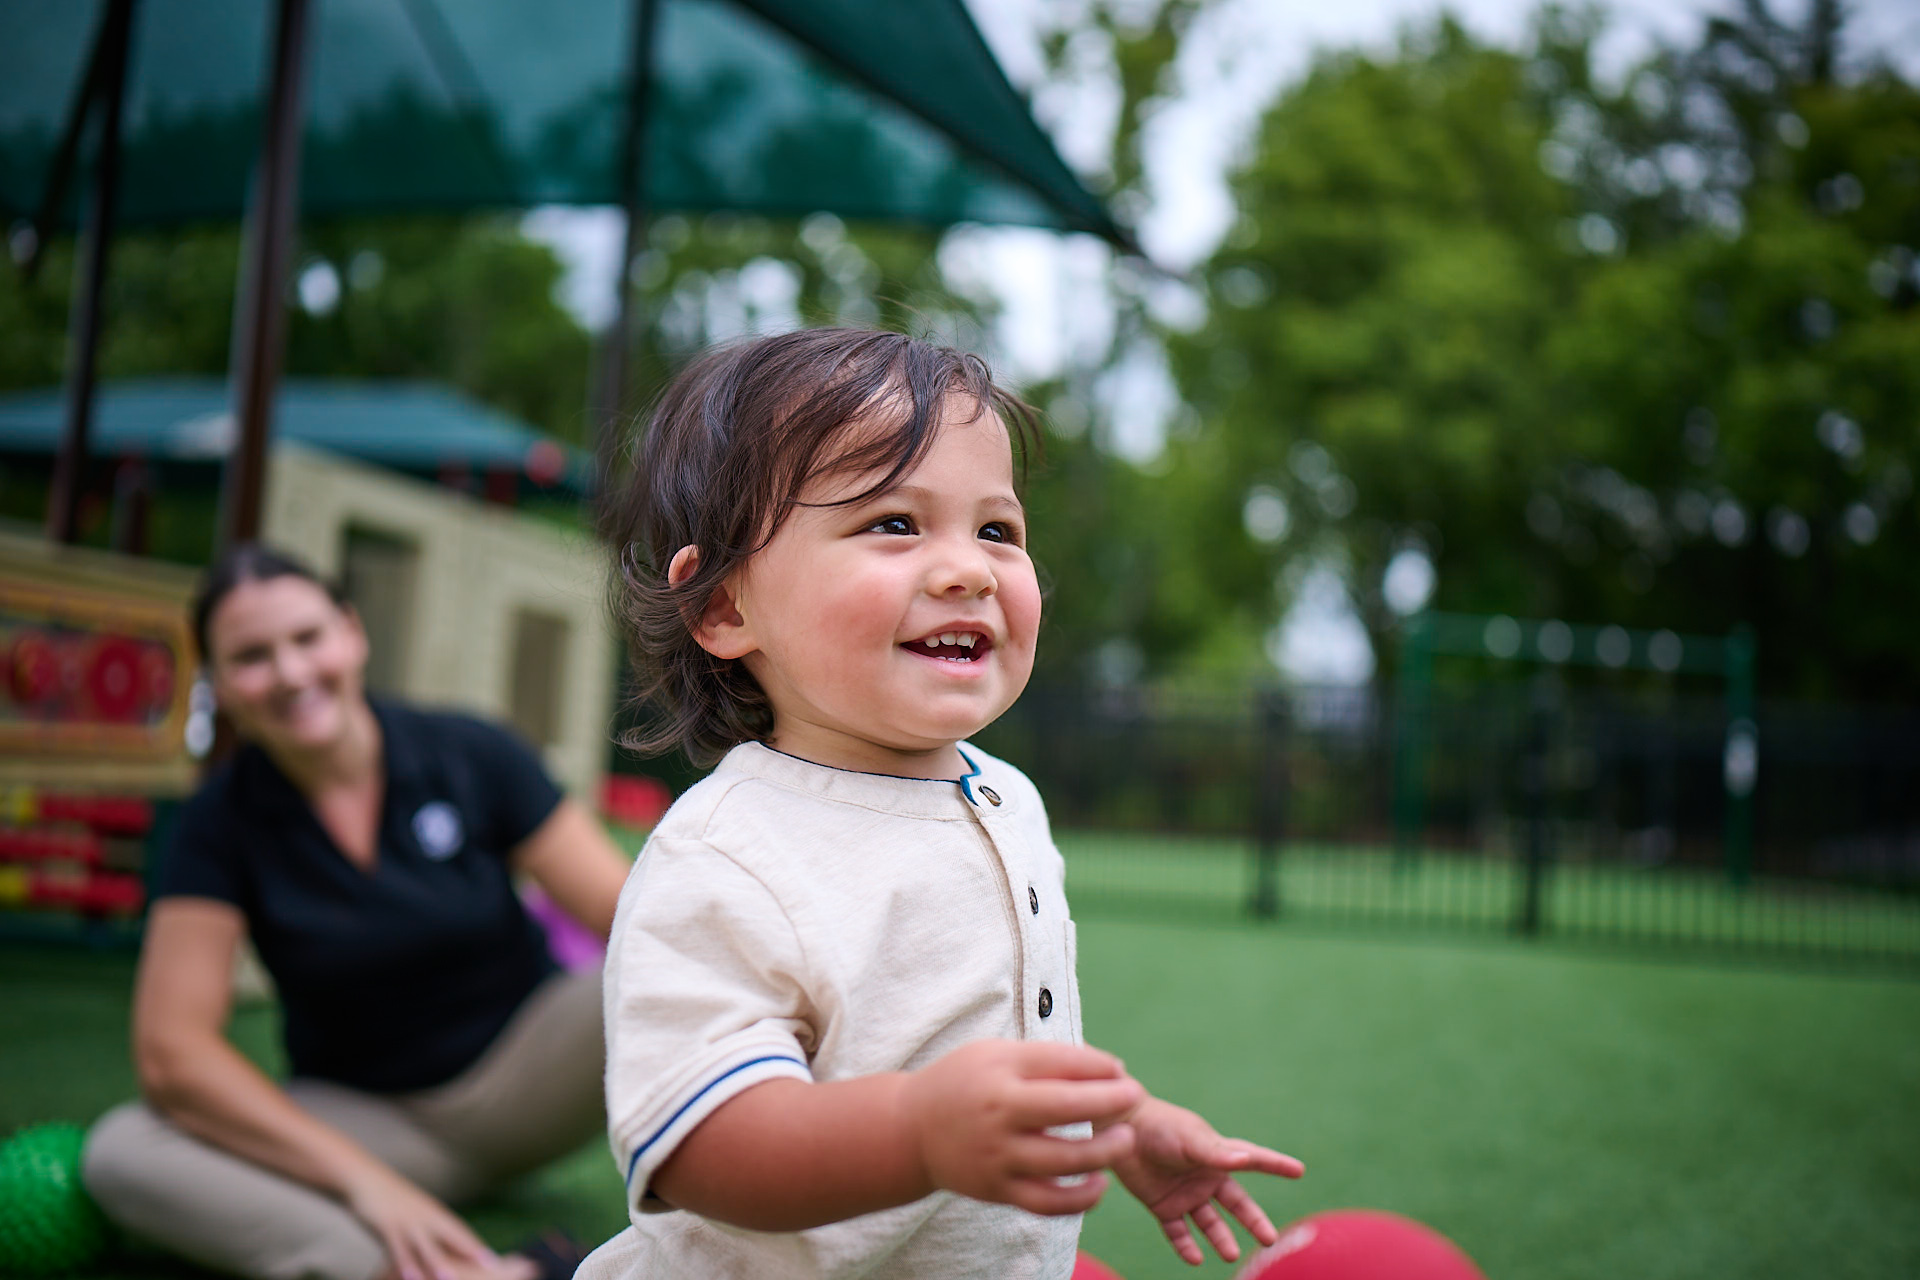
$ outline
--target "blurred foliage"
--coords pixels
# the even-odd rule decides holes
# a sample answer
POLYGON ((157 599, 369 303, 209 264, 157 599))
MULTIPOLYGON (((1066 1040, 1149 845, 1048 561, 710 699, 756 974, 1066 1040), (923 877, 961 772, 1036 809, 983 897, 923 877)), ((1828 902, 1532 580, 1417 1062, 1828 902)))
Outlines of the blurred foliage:
MULTIPOLYGON (((563 268, 550 249, 520 236, 515 219, 494 217, 401 217, 322 223, 305 227, 290 288, 290 323, 285 369, 289 376, 429 379, 446 382, 569 441, 583 440, 589 336, 554 297, 563 268)), ((240 244, 236 227, 125 232, 115 238, 103 304, 102 377, 226 373, 240 244)), ((73 242, 55 241, 35 277, 0 269, 0 390, 57 385, 64 369, 68 297, 73 275, 73 242)))
MULTIPOLYGON (((1906 566, 1920 551, 1912 475, 1920 440, 1920 91, 1850 52, 1838 4, 1821 0, 1792 22, 1747 1, 1618 79, 1595 74, 1598 11, 1543 8, 1526 51, 1487 48, 1445 18, 1411 29, 1392 53, 1327 52, 1269 108, 1233 180, 1240 221, 1192 279, 1204 315, 1179 326, 1153 300, 1183 286, 1122 260, 1108 274, 1105 351, 1024 392, 1049 414, 1048 458, 1028 486, 1038 559, 1050 587, 1043 676, 1103 681, 1269 677, 1268 641, 1311 567, 1337 569, 1388 674, 1400 615, 1384 588, 1389 564, 1426 557, 1437 571, 1432 606, 1716 633, 1745 620, 1759 631, 1762 681, 1774 693, 1920 700, 1920 653, 1906 642, 1906 566), (1158 458, 1130 463, 1115 450, 1114 411, 1131 393, 1122 371, 1165 361, 1182 399, 1158 458)), ((590 443, 590 337, 554 297, 562 265, 511 218, 488 215, 324 222, 303 229, 287 364, 290 375, 436 378, 579 444, 590 443)), ((632 277, 639 305, 623 434, 684 359, 713 341, 799 323, 876 324, 983 350, 995 334, 994 304, 949 282, 933 230, 671 212, 651 219, 632 277)), ((105 376, 225 370, 238 242, 231 228, 121 236, 106 299, 105 376)), ((1124 214, 1148 198, 1142 127, 1172 94, 1181 48, 1211 0, 1087 0, 1043 41, 1054 75, 1104 68, 1115 88, 1106 195, 1124 214)), ((59 243, 34 281, 0 269, 0 389, 53 384, 61 375, 72 246, 59 243)))
POLYGON ((286 359, 289 374, 322 377, 424 378, 442 381, 571 443, 584 443, 589 435, 585 406, 591 343, 589 335, 556 298, 564 267, 550 248, 521 236, 517 217, 458 218, 424 217, 316 225, 303 234, 303 257, 295 274, 318 273, 322 291, 338 293, 335 305, 297 307, 286 359))
POLYGON ((1448 19, 1409 34, 1392 58, 1329 53, 1267 113, 1251 159, 1233 182, 1241 220, 1204 272, 1212 310, 1200 329, 1167 337, 1180 387, 1205 426, 1172 446, 1172 471, 1209 480, 1185 518, 1211 527, 1214 552, 1188 566, 1216 602, 1265 600, 1270 619, 1286 604, 1275 577, 1308 560, 1340 565, 1378 653, 1390 664, 1398 616, 1382 586, 1396 554, 1423 553, 1437 569, 1436 607, 1721 633, 1746 620, 1759 632, 1763 684, 1776 693, 1920 698, 1920 656, 1905 637, 1905 576, 1920 547, 1911 487, 1920 438, 1920 332, 1913 247, 1920 234, 1920 93, 1883 68, 1836 80, 1839 13, 1823 2, 1796 28, 1751 0, 1740 19, 1714 22, 1697 49, 1666 50, 1610 89, 1591 70, 1596 16, 1544 9, 1528 55, 1481 46, 1448 19))
POLYGON ((647 406, 681 364, 710 345, 771 328, 839 324, 877 326, 977 349, 984 335, 981 309, 946 286, 937 263, 938 234, 918 227, 848 226, 831 213, 795 220, 724 214, 697 216, 668 214, 650 219, 644 245, 634 264, 636 338, 631 355, 636 372, 622 410, 620 430, 630 436, 647 406))

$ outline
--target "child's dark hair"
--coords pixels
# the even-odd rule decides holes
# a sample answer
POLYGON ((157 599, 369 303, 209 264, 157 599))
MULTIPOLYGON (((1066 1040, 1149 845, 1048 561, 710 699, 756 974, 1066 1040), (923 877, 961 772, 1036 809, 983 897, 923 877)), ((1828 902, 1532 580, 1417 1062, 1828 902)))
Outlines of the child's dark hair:
POLYGON ((632 477, 606 506, 604 532, 616 554, 612 609, 628 642, 640 702, 649 709, 649 722, 623 736, 623 746, 650 755, 680 747, 696 764, 709 764, 737 744, 769 737, 773 720, 766 696, 742 663, 713 657, 695 640, 695 629, 714 592, 773 537, 796 506, 808 481, 826 473, 880 473, 874 485, 836 505, 852 505, 889 490, 919 463, 945 420, 949 397, 997 413, 1009 430, 1020 478, 1040 447, 1037 416, 1031 407, 994 383, 985 362, 975 355, 893 333, 850 329, 813 329, 741 341, 708 351, 674 379, 655 406, 638 443, 632 477), (686 580, 670 586, 666 577, 674 554, 688 545, 698 548, 697 566, 686 580), (845 429, 857 421, 863 430, 848 438, 845 429))
POLYGON ((203 575, 191 604, 191 620, 193 635, 202 663, 211 665, 212 657, 208 633, 211 616, 220 603, 239 585, 291 576, 309 581, 327 593, 337 606, 347 607, 347 598, 340 588, 323 578, 298 558, 253 542, 234 544, 219 555, 203 575))

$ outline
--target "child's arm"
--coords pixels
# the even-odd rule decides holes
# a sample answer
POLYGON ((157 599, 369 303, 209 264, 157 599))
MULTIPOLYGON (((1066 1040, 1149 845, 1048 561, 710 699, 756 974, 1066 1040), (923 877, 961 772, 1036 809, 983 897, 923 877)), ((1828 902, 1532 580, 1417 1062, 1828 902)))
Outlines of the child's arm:
POLYGON ((1278 1232, 1253 1198, 1230 1175, 1235 1172, 1261 1172, 1295 1179, 1304 1175, 1304 1164, 1292 1157, 1251 1143, 1222 1137, 1198 1114, 1154 1097, 1147 1097, 1124 1118, 1135 1133, 1131 1151, 1111 1166, 1123 1185, 1155 1215, 1177 1254, 1190 1265, 1201 1266, 1205 1255, 1188 1224, 1189 1217, 1225 1261, 1237 1260, 1240 1246, 1219 1210, 1226 1209, 1264 1246, 1277 1242, 1278 1232))
POLYGON ((1143 1104, 1144 1091, 1109 1054, 1084 1046, 983 1040, 953 1051, 921 1070, 824 1083, 777 1078, 749 1088, 719 1107, 685 1138, 652 1178, 653 1192, 675 1207, 756 1231, 796 1231, 903 1204, 941 1188, 1043 1214, 1073 1214, 1092 1207, 1106 1186, 1099 1170, 1127 1158, 1135 1139, 1123 1116, 1143 1104), (1103 1127, 1089 1140, 1050 1137, 1044 1129, 1085 1121, 1103 1127), (1062 1185, 1057 1178, 1087 1174, 1079 1183, 1062 1185))

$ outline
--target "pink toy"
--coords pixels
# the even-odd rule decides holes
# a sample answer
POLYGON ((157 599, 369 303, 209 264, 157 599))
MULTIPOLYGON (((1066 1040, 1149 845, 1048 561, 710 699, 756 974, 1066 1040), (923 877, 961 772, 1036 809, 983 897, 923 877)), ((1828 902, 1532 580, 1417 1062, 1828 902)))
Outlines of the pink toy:
POLYGON ((547 934, 549 949, 556 963, 569 972, 597 969, 605 962, 605 943, 582 926, 537 888, 528 886, 522 894, 528 912, 543 928, 547 934))

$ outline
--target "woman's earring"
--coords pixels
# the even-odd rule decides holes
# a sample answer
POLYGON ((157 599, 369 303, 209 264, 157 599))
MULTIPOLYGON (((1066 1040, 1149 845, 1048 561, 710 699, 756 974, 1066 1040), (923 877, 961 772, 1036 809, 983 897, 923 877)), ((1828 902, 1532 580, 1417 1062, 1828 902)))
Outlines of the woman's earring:
POLYGON ((188 712, 184 728, 184 745, 189 756, 196 761, 204 759, 214 744, 216 701, 210 684, 204 672, 196 674, 189 691, 188 712))

